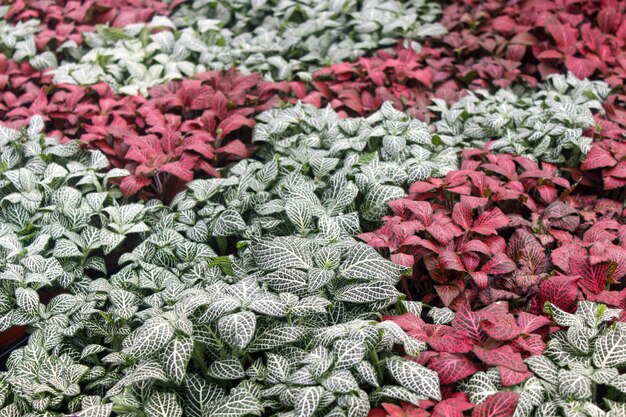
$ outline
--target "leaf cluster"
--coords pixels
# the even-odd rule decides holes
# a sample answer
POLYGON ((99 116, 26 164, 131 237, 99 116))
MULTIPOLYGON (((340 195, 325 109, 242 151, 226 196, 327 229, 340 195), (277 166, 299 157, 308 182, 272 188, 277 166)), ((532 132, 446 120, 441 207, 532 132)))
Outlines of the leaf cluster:
POLYGON ((74 291, 89 283, 89 276, 104 276, 107 272, 105 256, 123 245, 128 237, 147 230, 147 226, 142 222, 143 205, 138 204, 119 205, 121 193, 109 184, 109 180, 127 175, 127 171, 115 169, 104 172, 109 165, 103 153, 81 150, 75 142, 60 144, 57 139, 40 134, 44 122, 38 117, 33 117, 28 128, 18 131, 5 128, 0 129, 0 276, 2 284, 0 292, 0 330, 4 331, 12 326, 26 325, 48 317, 37 290, 59 288, 74 291))
POLYGON ((151 230, 139 246, 119 261, 126 266, 111 278, 94 280, 78 291, 55 297, 46 309, 47 317, 34 323, 29 345, 12 353, 8 371, 0 377, 7 394, 5 412, 22 415, 46 411, 54 415, 73 413, 80 415, 137 415, 141 410, 150 416, 243 416, 267 411, 304 413, 308 415, 366 416, 372 403, 387 398, 416 402, 426 398, 440 399, 439 382, 434 372, 396 355, 393 348, 398 345, 415 356, 425 345, 409 337, 393 322, 376 323, 381 311, 391 311, 395 305, 419 314, 420 304, 403 301, 395 286, 404 270, 379 256, 374 249, 348 238, 332 244, 291 236, 262 238, 241 249, 239 256, 219 257, 207 245, 186 240, 177 232, 176 214, 165 207, 149 204, 151 230))
POLYGON ((572 166, 577 165, 590 149, 593 138, 586 135, 586 131, 595 126, 594 112, 603 112, 602 103, 609 93, 609 85, 600 81, 581 81, 570 73, 567 77, 562 75, 551 75, 537 91, 520 91, 500 89, 493 95, 485 91, 472 92, 449 107, 442 100, 434 100, 435 105, 431 107, 435 112, 440 113, 440 119, 435 123, 438 137, 445 145, 464 148, 483 147, 487 144, 489 151, 524 156, 535 160, 572 166))
MULTIPOLYGON (((142 199, 154 195, 168 201, 201 171, 211 176, 219 176, 217 168, 232 160, 248 156, 251 130, 255 123, 253 117, 257 112, 282 103, 276 91, 260 80, 258 75, 245 76, 232 70, 227 72, 211 72, 200 74, 193 80, 176 81, 152 88, 150 98, 115 95, 107 85, 102 83, 88 88, 70 85, 51 87, 26 85, 23 94, 18 98, 8 92, 6 97, 12 97, 14 106, 4 114, 6 120, 21 127, 34 114, 42 114, 48 132, 69 139, 79 137, 82 144, 105 153, 114 167, 128 170, 131 174, 122 181, 121 188, 125 196, 139 195, 142 199)), ((10 73, 9 82, 13 82, 23 68, 17 67, 10 73)), ((6 89, 10 91, 13 87, 7 84, 6 89)))
POLYGON ((469 299, 473 306, 487 305, 500 300, 507 300, 515 305, 515 309, 539 312, 544 302, 549 301, 566 310, 574 308, 577 301, 582 299, 597 300, 623 309, 624 289, 620 282, 626 273, 621 232, 624 228, 623 206, 621 202, 574 193, 570 183, 557 168, 547 163, 538 164, 526 158, 491 154, 481 150, 469 150, 464 152, 461 170, 449 173, 445 178, 413 183, 408 198, 389 202, 394 214, 386 218, 382 227, 374 232, 361 234, 359 237, 375 247, 388 252, 394 262, 413 268, 413 293, 427 294, 422 300, 428 302, 438 297, 444 305, 456 309, 469 299))
POLYGON ((266 163, 246 159, 230 168, 223 178, 193 181, 172 203, 189 239, 210 244, 218 251, 228 247, 228 237, 249 240, 265 236, 297 236, 333 242, 376 224, 387 211, 387 201, 404 196, 409 183, 435 175, 442 175, 456 167, 456 150, 444 150, 434 144, 427 125, 394 109, 389 102, 368 119, 356 118, 341 119, 329 108, 320 110, 303 103, 283 110, 273 109, 259 115, 252 141, 263 145, 256 154, 265 156, 266 163))
POLYGON ((289 1, 252 1, 247 0, 223 3, 201 2, 180 5, 170 19, 159 15, 146 24, 125 25, 122 29, 103 27, 97 32, 85 33, 85 44, 91 48, 72 52, 79 59, 68 59, 60 65, 55 78, 55 82, 87 85, 106 80, 115 90, 125 94, 146 93, 150 86, 209 70, 227 70, 234 66, 244 73, 259 72, 268 80, 307 79, 312 71, 330 63, 352 60, 368 51, 395 43, 398 38, 419 39, 445 32, 441 26, 433 23, 440 9, 436 3, 422 0, 390 0, 384 3, 373 1, 358 2, 353 0, 346 2, 329 1, 296 3, 289 1))

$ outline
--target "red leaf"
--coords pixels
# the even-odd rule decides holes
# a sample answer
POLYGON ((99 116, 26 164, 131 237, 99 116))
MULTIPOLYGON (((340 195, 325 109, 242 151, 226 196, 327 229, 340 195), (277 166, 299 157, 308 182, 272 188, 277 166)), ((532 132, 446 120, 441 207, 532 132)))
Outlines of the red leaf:
POLYGON ((500 253, 494 256, 482 267, 481 272, 492 275, 497 274, 505 274, 514 271, 516 267, 515 263, 509 258, 505 255, 500 253))
POLYGON ((513 340, 521 334, 521 330, 517 324, 513 315, 507 314, 505 316, 481 322, 481 326, 488 336, 496 340, 505 341, 513 340))
POLYGON ((431 336, 427 342, 435 351, 453 353, 467 353, 472 351, 473 347, 472 341, 466 336, 464 332, 458 330, 452 327, 444 325, 432 325, 433 330, 431 336))
POLYGON ((491 25, 496 31, 506 33, 512 32, 515 29, 516 25, 515 21, 511 18, 507 16, 499 16, 493 20, 491 25))
POLYGON ((475 405, 469 402, 465 393, 454 393, 449 397, 435 405, 433 409, 432 417, 463 417, 463 412, 471 409, 475 407, 475 405))
POLYGON ((477 286, 480 290, 485 290, 483 289, 487 288, 488 282, 488 276, 486 273, 482 272, 469 272, 470 275, 473 279, 477 286))
POLYGON ((537 58, 542 59, 562 59, 563 57, 563 53, 556 50, 546 50, 537 55, 537 58))
POLYGON ((542 327, 550 324, 550 320, 543 316, 538 316, 525 312, 521 312, 518 316, 517 322, 520 328, 522 333, 529 334, 542 327))
POLYGON ((573 73, 576 77, 580 79, 584 79, 590 77, 596 69, 597 67, 595 62, 589 59, 585 58, 579 58, 571 56, 566 56, 565 62, 567 69, 573 73))
POLYGON ((471 209, 467 204, 461 203, 457 203, 453 208, 452 217, 455 222, 464 230, 469 230, 472 225, 472 213, 471 209))
POLYGON ((409 267, 413 267, 415 260, 413 255, 402 253, 394 253, 396 254, 392 254, 390 259, 394 263, 398 265, 409 267))
POLYGON ((505 367, 498 367, 500 374, 501 380, 504 387, 512 386, 521 384, 524 381, 534 375, 531 371, 522 372, 517 372, 505 367))
POLYGON ((439 254, 439 260, 441 264, 445 269, 463 272, 465 272, 466 268, 463 265, 460 258, 455 252, 451 251, 447 250, 443 251, 439 254))
POLYGON ((216 150, 217 154, 222 153, 233 155, 240 158, 245 158, 249 155, 248 150, 244 144, 239 140, 232 140, 225 145, 221 147, 216 150))
POLYGON ((222 138, 229 134, 231 132, 241 128, 246 127, 251 128, 255 126, 255 122, 253 119, 244 117, 240 115, 235 114, 226 118, 219 124, 218 129, 221 129, 221 133, 219 136, 222 138))
POLYGON ((435 285, 435 290, 445 306, 449 306, 456 298, 461 293, 461 289, 454 285, 435 285))
POLYGON ((472 414, 472 417, 512 417, 515 411, 519 397, 519 393, 515 392, 499 392, 487 398, 485 402, 475 407, 472 414))
POLYGON ((575 256, 570 259, 570 267, 572 275, 580 276, 579 284, 586 289, 594 294, 598 294, 603 291, 606 284, 609 272, 609 266, 608 262, 602 262, 592 265, 589 257, 585 256, 575 256))
POLYGON ((430 360, 429 368, 437 372, 438 373, 441 384, 451 384, 459 381, 479 371, 479 369, 467 356, 448 353, 442 353, 437 357, 430 360))
POLYGON ((592 145, 592 146, 581 165, 582 170, 590 170, 605 167, 612 167, 617 164, 617 160, 613 156, 606 148, 602 143, 596 143, 592 145))
POLYGON ((572 277, 558 275, 547 279, 540 284, 540 308, 547 300, 565 311, 571 312, 575 309, 575 305, 577 298, 577 279, 572 277))
POLYGON ((186 182, 191 182, 193 179, 193 172, 190 170, 184 167, 178 162, 170 162, 160 167, 159 170, 161 172, 166 172, 171 174, 177 177, 186 182))
POLYGON ((400 326, 404 330, 408 333, 413 331, 422 329, 425 324, 423 320, 411 313, 408 312, 399 316, 394 316, 386 317, 385 320, 390 320, 394 322, 400 326))
POLYGON ((509 345, 505 345, 498 348, 492 349, 487 349, 477 346, 474 348, 474 352, 479 359, 488 365, 499 366, 503 366, 517 372, 525 372, 528 370, 520 354, 513 351, 509 345))
POLYGON ((611 34, 617 29, 618 22, 620 22, 621 18, 620 14, 615 7, 602 7, 597 16, 597 20, 598 26, 604 33, 611 34))
POLYGON ((567 25, 557 24, 549 24, 547 27, 549 32, 555 41, 556 44, 559 49, 569 55, 575 51, 575 47, 572 41, 578 38, 578 31, 575 29, 567 25))
POLYGON ((509 224, 509 220, 506 216, 500 209, 496 207, 492 210, 483 212, 475 221, 471 231, 484 235, 493 235, 498 234, 496 230, 504 227, 509 224))
POLYGON ((220 119, 222 119, 226 117, 228 101, 226 97, 221 91, 217 91, 214 95, 211 100, 211 108, 220 119))
POLYGON ((120 189, 124 195, 124 196, 128 197, 132 196, 138 192, 142 188, 150 184, 151 183, 150 179, 142 176, 131 175, 123 178, 120 185, 120 189))
POLYGON ((486 335, 480 325, 480 316, 476 313, 472 312, 467 303, 466 303, 458 310, 452 322, 453 327, 464 332, 475 344, 480 345, 485 341, 486 335))

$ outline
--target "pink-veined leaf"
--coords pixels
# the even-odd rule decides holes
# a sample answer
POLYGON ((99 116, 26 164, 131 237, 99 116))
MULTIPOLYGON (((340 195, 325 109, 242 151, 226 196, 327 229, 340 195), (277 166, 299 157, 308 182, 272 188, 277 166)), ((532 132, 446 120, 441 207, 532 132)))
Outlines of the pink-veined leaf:
POLYGON ((459 381, 471 375, 480 370, 478 366, 471 361, 466 355, 453 354, 445 352, 430 360, 429 368, 432 369, 438 373, 441 384, 451 384, 459 381))
POLYGON ((478 346, 474 347, 474 352, 479 359, 488 365, 499 366, 503 366, 517 372, 526 372, 527 368, 520 354, 513 351, 509 345, 504 345, 500 347, 492 349, 488 349, 478 346))
POLYGON ((509 221, 505 214, 497 207, 491 210, 483 212, 474 222, 472 227, 472 231, 484 235, 493 235, 497 234, 497 229, 505 227, 509 224, 509 221))
POLYGON ((543 307, 544 302, 549 302, 566 311, 570 312, 574 310, 578 295, 577 292, 577 278, 566 276, 558 275, 544 280, 540 285, 540 306, 543 307))
POLYGON ((512 340, 519 336, 522 332, 522 331, 517 324, 514 315, 508 314, 503 316, 483 321, 480 323, 482 328, 487 334, 487 335, 493 339, 501 341, 507 341, 512 340))
POLYGON ((565 61, 566 66, 568 70, 572 72, 577 78, 581 79, 585 79, 593 74, 597 67, 594 61, 590 59, 584 58, 580 58, 572 56, 566 56, 565 61))
POLYGON ((481 268, 481 272, 491 275, 500 274, 505 274, 514 271, 516 267, 515 263, 509 258, 505 255, 501 253, 495 255, 481 268))
POLYGON ((472 415, 472 417, 512 417, 515 411, 519 397, 519 393, 515 392, 499 392, 488 397, 485 401, 474 408, 472 415))

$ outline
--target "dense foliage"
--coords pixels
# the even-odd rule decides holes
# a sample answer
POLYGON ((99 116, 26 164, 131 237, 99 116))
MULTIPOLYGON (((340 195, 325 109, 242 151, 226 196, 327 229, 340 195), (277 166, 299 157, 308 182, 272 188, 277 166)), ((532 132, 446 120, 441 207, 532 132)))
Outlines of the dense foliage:
POLYGON ((225 70, 235 66, 244 73, 259 72, 270 80, 308 79, 312 71, 328 64, 354 59, 368 51, 393 44, 400 38, 415 40, 446 33, 441 25, 431 23, 437 16, 440 9, 436 3, 424 0, 356 1, 341 2, 333 1, 295 3, 290 1, 244 1, 227 2, 198 2, 182 4, 171 17, 156 16, 150 22, 127 25, 121 28, 103 27, 97 31, 84 33, 84 43, 88 49, 67 49, 67 57, 56 70, 55 82, 88 85, 103 81, 108 83, 117 91, 127 94, 146 93, 149 87, 168 81, 208 70, 225 70))
POLYGON ((554 166, 547 163, 536 163, 526 158, 491 154, 484 151, 465 151, 461 170, 451 172, 444 178, 418 182, 411 184, 409 198, 390 201, 395 216, 387 217, 383 226, 376 231, 359 235, 372 246, 388 251, 393 261, 413 268, 413 284, 427 303, 437 297, 443 305, 458 309, 468 298, 473 305, 485 305, 502 300, 513 302, 518 311, 539 312, 546 300, 570 312, 579 299, 601 300, 621 308, 626 307, 623 287, 620 283, 626 272, 624 241, 624 210, 620 201, 572 193, 572 185, 554 166), (432 286, 434 293, 427 290, 432 286))
POLYGON ((395 106, 425 120, 434 115, 426 108, 433 97, 453 103, 466 93, 464 89, 485 89, 491 92, 518 83, 528 83, 533 87, 553 73, 571 72, 578 78, 602 79, 616 89, 607 104, 608 118, 623 125, 626 124, 626 114, 623 109, 624 59, 626 47, 624 33, 626 29, 624 3, 614 0, 567 1, 546 0, 540 2, 532 1, 502 0, 482 1, 451 1, 443 10, 442 23, 448 31, 448 35, 427 39, 419 51, 401 44, 392 50, 380 50, 372 57, 360 58, 357 62, 332 65, 313 74, 311 102, 326 100, 334 109, 362 115, 374 111, 383 101, 393 100, 395 106))
POLYGON ((624 93, 626 31, 624 3, 614 0, 388 0, 224 0, 6 0, 0 3, 0 417, 625 417, 626 413, 626 164, 624 93))
POLYGON ((548 82, 535 92, 522 91, 518 92, 502 89, 493 95, 483 91, 472 92, 449 107, 443 101, 435 100, 436 106, 430 107, 440 114, 440 120, 435 123, 438 138, 446 145, 462 148, 483 147, 487 140, 490 151, 524 156, 536 160, 573 166, 579 164, 591 146, 593 138, 585 135, 595 127, 594 112, 603 112, 602 104, 609 92, 609 87, 605 82, 580 81, 570 73, 567 77, 560 75, 552 75, 548 77, 548 82))
POLYGON ((110 180, 128 175, 127 171, 116 169, 105 171, 110 166, 103 153, 81 151, 75 142, 60 144, 53 138, 47 138, 39 132, 43 125, 40 118, 34 117, 27 129, 20 132, 4 129, 0 130, 0 196, 2 203, 0 210, 0 240, 1 252, 0 275, 2 282, 0 332, 12 326, 31 324, 46 316, 41 310, 37 290, 44 288, 61 288, 73 291, 89 285, 91 278, 107 275, 105 256, 122 246, 128 237, 147 230, 141 219, 141 206, 137 204, 121 205, 120 192, 109 186, 110 180))
MULTIPOLYGON (((233 70, 226 72, 209 72, 197 75, 196 79, 173 82, 152 88, 150 98, 115 95, 106 84, 95 85, 88 89, 70 85, 39 88, 33 85, 24 85, 25 92, 20 97, 7 93, 5 97, 8 105, 3 117, 15 127, 24 125, 33 114, 42 114, 48 131, 66 139, 79 138, 82 144, 105 153, 113 166, 129 170, 133 174, 122 181, 122 190, 125 195, 157 196, 169 199, 200 171, 212 176, 218 176, 217 167, 235 158, 248 156, 251 130, 255 123, 253 116, 255 112, 280 104, 281 100, 269 84, 261 82, 257 74, 245 76, 233 70)), ((21 72, 24 67, 14 67, 15 74, 21 72)), ((10 76, 10 82, 15 82, 15 77, 10 76)))

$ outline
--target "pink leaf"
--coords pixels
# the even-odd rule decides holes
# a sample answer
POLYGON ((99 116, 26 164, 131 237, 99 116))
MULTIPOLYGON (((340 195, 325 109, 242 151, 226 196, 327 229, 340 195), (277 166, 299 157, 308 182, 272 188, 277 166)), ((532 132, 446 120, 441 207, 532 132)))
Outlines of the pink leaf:
POLYGON ((487 398, 485 402, 475 407, 472 414, 472 417, 512 417, 516 409, 519 397, 519 393, 515 392, 499 392, 487 398))
POLYGON ((585 58, 579 58, 571 56, 566 56, 565 62, 567 69, 573 73, 577 78, 581 79, 585 79, 593 74, 597 67, 595 62, 589 59, 585 58))
POLYGON ((607 281, 609 270, 609 266, 608 262, 602 262, 592 265, 589 257, 585 256, 577 256, 570 258, 570 267, 572 275, 580 276, 579 284, 586 289, 594 294, 598 294, 603 291, 607 281))
POLYGON ((469 230, 472 225, 472 213, 471 208, 466 204, 462 203, 458 203, 453 207, 452 217, 455 222, 464 230, 469 230))
POLYGON ((219 124, 218 129, 221 129, 221 133, 219 136, 222 138, 230 133, 243 127, 253 128, 256 122, 253 119, 244 117, 240 115, 235 114, 226 118, 219 124))
POLYGON ((505 341, 513 340, 521 334, 521 330, 517 324, 513 315, 508 314, 503 317, 491 320, 482 321, 481 326, 488 336, 496 340, 505 341))
POLYGON ((189 182, 193 180, 193 172, 190 170, 184 167, 178 162, 170 162, 160 167, 159 170, 161 172, 165 172, 169 173, 186 182, 189 182))
POLYGON ((240 158, 246 158, 248 155, 248 150, 244 144, 239 140, 232 140, 225 145, 221 147, 216 150, 217 153, 224 153, 228 154, 233 155, 240 158))
POLYGON ((505 254, 499 253, 494 256, 482 267, 481 272, 491 275, 500 274, 505 274, 514 271, 516 267, 515 263, 509 258, 505 254))
POLYGON ((450 384, 455 383, 479 371, 479 368, 465 355, 460 355, 448 353, 441 353, 438 357, 432 358, 428 367, 438 373, 441 384, 450 384))
POLYGON ((563 310, 571 312, 575 309, 575 305, 577 298, 577 279, 572 277, 558 275, 547 279, 540 284, 540 307, 543 307, 543 304, 548 301, 552 303, 563 310))
POLYGON ((528 370, 520 354, 513 351, 509 345, 505 345, 498 348, 492 349, 487 349, 477 346, 474 348, 474 352, 479 359, 488 365, 499 366, 504 366, 516 372, 525 372, 528 370))
POLYGON ((489 211, 484 212, 476 219, 472 228, 472 231, 484 235, 493 235, 498 234, 496 230, 504 227, 509 224, 509 220, 506 216, 500 209, 496 207, 489 211))
POLYGON ((124 195, 124 196, 129 197, 135 194, 142 188, 150 184, 151 183, 150 179, 140 176, 132 175, 123 178, 120 185, 120 189, 124 195))

